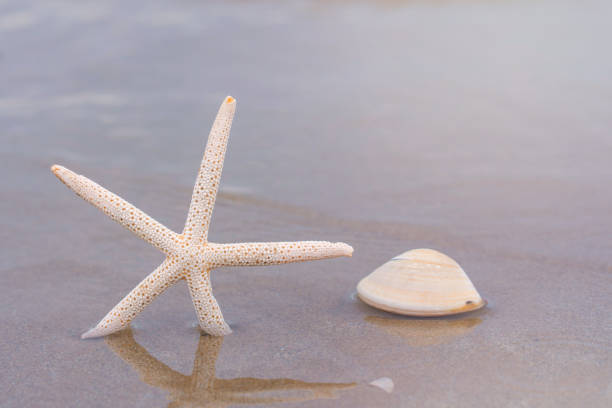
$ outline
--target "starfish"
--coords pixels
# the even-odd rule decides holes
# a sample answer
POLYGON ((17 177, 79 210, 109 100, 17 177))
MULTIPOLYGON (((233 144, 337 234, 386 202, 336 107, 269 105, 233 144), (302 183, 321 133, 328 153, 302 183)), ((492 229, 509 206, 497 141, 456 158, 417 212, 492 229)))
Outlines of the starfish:
POLYGON ((169 407, 224 407, 239 404, 267 404, 305 401, 315 399, 336 398, 335 392, 355 387, 358 383, 327 383, 307 382, 286 378, 264 379, 246 377, 246 378, 221 379, 216 377, 216 363, 224 338, 204 335, 200 336, 195 356, 191 375, 185 375, 172 369, 152 356, 147 350, 135 341, 131 328, 118 333, 108 336, 105 340, 113 352, 132 367, 139 375, 142 381, 149 385, 166 390, 169 394, 169 407))
POLYGON ((212 269, 225 266, 247 266, 280 264, 353 255, 353 247, 341 242, 333 243, 325 241, 263 242, 219 244, 208 242, 208 230, 217 193, 228 139, 237 101, 228 95, 223 102, 213 123, 194 188, 187 218, 183 231, 179 234, 169 229, 126 201, 87 178, 59 165, 52 165, 51 170, 61 181, 79 196, 98 208, 111 218, 157 248, 166 255, 165 260, 127 295, 93 328, 81 335, 82 339, 105 336, 125 328, 141 311, 170 286, 182 279, 186 279, 201 329, 210 335, 221 336, 232 333, 211 290, 210 274, 212 269))

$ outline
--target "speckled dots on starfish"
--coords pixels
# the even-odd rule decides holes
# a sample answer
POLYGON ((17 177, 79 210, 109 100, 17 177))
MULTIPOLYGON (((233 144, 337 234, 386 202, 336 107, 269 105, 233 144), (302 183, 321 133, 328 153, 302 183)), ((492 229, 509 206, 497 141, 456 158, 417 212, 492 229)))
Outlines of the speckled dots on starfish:
POLYGON ((111 218, 166 254, 166 259, 113 308, 95 327, 83 334, 82 338, 101 337, 125 328, 142 310, 167 288, 181 279, 186 279, 201 329, 211 335, 221 336, 232 333, 211 290, 210 273, 212 269, 224 266, 247 266, 280 264, 352 255, 353 249, 348 244, 318 241, 218 244, 208 242, 207 238, 210 221, 218 189, 228 139, 237 101, 231 97, 227 97, 222 104, 212 127, 194 188, 186 223, 181 234, 177 234, 118 196, 85 177, 58 165, 51 166, 53 173, 79 196, 98 208, 111 218))

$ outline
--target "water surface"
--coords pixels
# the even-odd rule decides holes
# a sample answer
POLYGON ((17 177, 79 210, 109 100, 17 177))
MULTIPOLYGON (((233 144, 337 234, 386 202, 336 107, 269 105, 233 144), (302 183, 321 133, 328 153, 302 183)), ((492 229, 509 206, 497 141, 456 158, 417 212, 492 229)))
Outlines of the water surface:
POLYGON ((277 404, 317 407, 610 406, 612 402, 612 259, 610 203, 612 199, 612 102, 611 5, 604 1, 422 1, 411 1, 107 2, 0 1, 0 208, 2 255, 0 259, 0 406, 120 406, 139 407, 277 404), (68 191, 48 170, 58 162, 101 183, 176 231, 182 227, 207 134, 218 105, 228 93, 239 99, 210 237, 215 242, 315 239, 350 242, 356 250, 352 258, 261 268, 226 268, 213 272, 214 291, 235 333, 221 341, 200 336, 185 284, 177 284, 137 317, 130 331, 105 340, 82 341, 78 338, 160 262, 163 256, 68 191), (472 315, 430 320, 401 318, 371 309, 353 297, 357 281, 396 254, 423 246, 439 250, 459 261, 489 305, 472 315), (395 384, 391 394, 366 384, 384 376, 395 384))

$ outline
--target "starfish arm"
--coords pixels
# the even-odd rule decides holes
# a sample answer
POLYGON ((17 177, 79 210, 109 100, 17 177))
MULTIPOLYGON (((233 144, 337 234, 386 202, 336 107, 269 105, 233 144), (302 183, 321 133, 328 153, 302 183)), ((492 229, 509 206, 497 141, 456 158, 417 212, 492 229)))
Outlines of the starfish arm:
POLYGON ((109 191, 86 177, 79 175, 64 167, 55 164, 51 169, 56 176, 79 196, 102 211, 112 219, 131 231, 163 252, 167 254, 171 253, 173 248, 173 242, 176 238, 177 234, 172 231, 120 197, 109 191))
POLYGON ((353 248, 347 244, 341 242, 333 243, 325 241, 300 241, 296 242, 243 243, 233 244, 208 244, 206 248, 206 257, 212 268, 223 266, 244 266, 271 265, 347 256, 352 256, 353 248))
POLYGON ((206 242, 211 216, 214 206, 219 184, 230 130, 236 106, 236 100, 229 95, 221 105, 209 135, 206 147, 194 188, 187 218, 183 233, 188 238, 198 238, 202 242, 206 242))
POLYGON ((219 306, 212 292, 212 288, 210 280, 210 270, 194 270, 188 272, 186 276, 187 283, 198 318, 199 324, 203 331, 213 336, 223 336, 231 333, 231 330, 225 321, 219 306))
POLYGON ((168 257, 164 262, 143 280, 127 295, 99 322, 97 326, 88 331, 81 336, 82 339, 106 336, 124 328, 149 304, 159 295, 165 291, 170 286, 182 277, 180 268, 178 262, 174 259, 168 257))

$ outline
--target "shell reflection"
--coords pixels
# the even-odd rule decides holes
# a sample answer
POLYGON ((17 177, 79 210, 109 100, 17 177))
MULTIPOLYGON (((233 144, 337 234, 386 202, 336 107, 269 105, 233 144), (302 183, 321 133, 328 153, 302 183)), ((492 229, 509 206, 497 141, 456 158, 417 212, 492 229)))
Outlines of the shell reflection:
POLYGON ((388 334, 399 336, 407 340, 410 345, 415 346, 428 346, 442 344, 450 341, 455 338, 466 334, 473 330, 476 326, 482 322, 482 319, 477 317, 451 320, 445 319, 399 319, 387 318, 376 316, 367 316, 365 320, 370 323, 385 330, 388 334))
POLYGON ((127 329, 112 335, 107 336, 105 340, 113 352, 132 367, 146 384, 169 391, 169 407, 222 407, 238 404, 267 404, 304 401, 327 398, 336 398, 335 392, 354 387, 357 383, 313 383, 290 379, 262 379, 247 377, 243 378, 225 379, 216 378, 215 371, 216 362, 224 337, 200 336, 191 375, 185 375, 169 367, 152 356, 146 349, 136 342, 131 329, 127 329))

